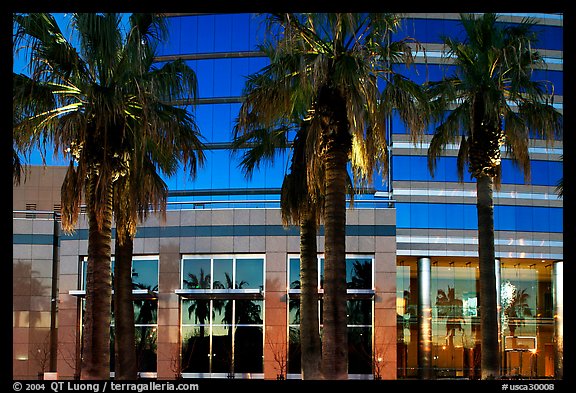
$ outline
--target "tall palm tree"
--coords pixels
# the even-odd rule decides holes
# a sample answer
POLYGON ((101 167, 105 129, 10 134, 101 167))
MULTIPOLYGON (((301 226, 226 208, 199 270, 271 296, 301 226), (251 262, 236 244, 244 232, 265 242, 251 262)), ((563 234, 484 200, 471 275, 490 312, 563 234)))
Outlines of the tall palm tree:
MULTIPOLYGON (((165 100, 171 99, 162 92, 183 90, 179 79, 180 70, 170 63, 160 68, 154 67, 155 44, 166 37, 167 32, 165 23, 161 16, 155 16, 147 14, 136 14, 131 16, 131 28, 126 42, 136 46, 142 54, 136 58, 143 70, 149 70, 144 79, 151 85, 146 98, 152 104, 143 110, 142 115, 155 120, 157 134, 162 135, 166 128, 172 128, 174 144, 156 144, 152 138, 148 143, 144 142, 145 150, 133 149, 138 142, 139 133, 135 132, 133 141, 127 140, 124 149, 127 162, 127 174, 116 181, 114 189, 114 215, 116 219, 116 248, 114 294, 116 338, 115 343, 115 379, 135 379, 137 375, 136 352, 134 346, 134 313, 131 292, 131 271, 133 247, 133 240, 139 223, 145 220, 151 210, 165 214, 168 195, 168 188, 158 171, 167 176, 175 175, 179 162, 190 168, 190 176, 194 178, 198 166, 204 163, 203 147, 195 122, 185 108, 175 107, 165 100)), ((186 68, 192 90, 182 93, 194 99, 196 95, 195 74, 186 68)), ((136 123, 133 126, 136 131, 139 125, 136 123)))
POLYGON ((429 171, 434 172, 436 162, 447 144, 456 143, 460 145, 457 161, 459 177, 463 180, 463 169, 466 165, 470 174, 476 181, 478 222, 481 326, 481 366, 483 379, 498 378, 500 374, 500 356, 498 342, 498 316, 496 304, 496 290, 493 209, 493 189, 500 186, 501 166, 501 146, 505 147, 507 153, 524 172, 527 181, 530 176, 529 140, 532 136, 552 141, 562 132, 562 116, 550 104, 549 86, 545 82, 531 80, 532 70, 544 63, 542 56, 531 47, 537 35, 531 31, 535 21, 527 19, 516 25, 499 24, 497 14, 486 13, 478 17, 462 13, 461 20, 466 36, 463 42, 449 37, 444 39, 448 56, 454 59, 455 71, 454 75, 436 83, 430 83, 429 89, 434 115, 433 119, 437 124, 428 151, 429 171))
MULTIPOLYGON (((71 161, 62 186, 62 224, 65 231, 74 231, 83 195, 87 206, 89 228, 86 303, 84 319, 81 379, 109 379, 109 358, 111 295, 111 235, 114 182, 131 172, 129 148, 133 148, 137 157, 144 157, 149 145, 167 146, 180 140, 175 134, 187 126, 167 120, 162 109, 194 90, 196 83, 195 74, 181 61, 170 62, 155 70, 150 69, 146 42, 153 39, 161 29, 152 29, 139 36, 140 40, 130 40, 131 34, 124 34, 121 14, 71 14, 72 30, 78 34, 78 49, 65 38, 52 15, 43 13, 33 14, 14 14, 16 27, 15 44, 22 42, 30 45, 30 76, 14 75, 15 126, 14 133, 29 146, 41 146, 47 142, 53 145, 55 154, 60 154, 71 161)), ((130 28, 147 25, 159 26, 162 19, 152 13, 130 17, 130 28)), ((187 160, 190 150, 184 149, 183 155, 187 160)))
MULTIPOLYGON (((284 178, 281 189, 281 215, 284 226, 297 225, 300 229, 300 278, 299 287, 301 291, 299 303, 300 337, 301 349, 301 375, 304 380, 321 379, 321 348, 318 307, 318 272, 316 236, 321 217, 322 205, 319 189, 314 190, 314 194, 310 194, 307 184, 307 171, 305 151, 306 135, 310 119, 298 120, 280 118, 270 129, 266 124, 260 124, 258 117, 249 114, 239 118, 234 132, 233 151, 236 153, 243 149, 241 165, 246 176, 250 178, 263 161, 275 162, 276 150, 285 149, 289 146, 288 133, 297 127, 292 147, 292 155, 290 171, 284 178)), ((266 88, 266 84, 274 82, 265 78, 254 79, 250 90, 245 93, 249 95, 260 89, 266 88)))
POLYGON ((246 90, 252 93, 247 95, 240 113, 240 118, 256 117, 261 124, 273 124, 279 119, 303 118, 311 114, 306 140, 306 154, 308 158, 307 183, 311 193, 316 188, 321 189, 325 197, 323 218, 325 229, 325 277, 323 311, 324 321, 322 345, 322 372, 325 379, 347 379, 347 342, 345 245, 347 165, 350 161, 355 185, 371 182, 375 169, 383 173, 387 171, 387 153, 385 120, 395 108, 410 128, 424 129, 421 113, 427 102, 418 86, 394 71, 391 64, 402 62, 409 65, 413 59, 408 40, 391 42, 390 36, 398 27, 401 18, 392 14, 355 14, 333 13, 295 14, 273 14, 269 19, 271 40, 260 47, 270 57, 270 65, 248 80, 246 90), (258 89, 260 79, 270 79, 265 88, 258 89), (384 89, 379 89, 379 80, 385 84, 384 89))
POLYGON ((323 205, 321 191, 317 189, 310 195, 307 183, 307 161, 305 153, 305 142, 307 134, 308 120, 303 120, 293 142, 293 152, 290 173, 285 176, 281 190, 281 214, 284 225, 298 225, 300 229, 300 295, 299 310, 301 357, 301 373, 304 380, 321 379, 321 347, 318 306, 318 270, 317 247, 317 228, 320 222, 323 205))

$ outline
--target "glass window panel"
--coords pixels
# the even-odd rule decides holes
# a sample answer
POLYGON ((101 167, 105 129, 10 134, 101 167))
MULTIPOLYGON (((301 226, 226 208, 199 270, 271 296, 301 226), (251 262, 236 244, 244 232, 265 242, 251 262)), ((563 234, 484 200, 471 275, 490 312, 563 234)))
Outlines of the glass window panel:
POLYGON ((409 156, 411 163, 410 169, 411 167, 410 180, 415 181, 427 181, 431 180, 431 176, 428 169, 427 164, 427 157, 423 156, 409 156))
POLYGON ((82 290, 86 290, 87 278, 87 268, 88 262, 86 258, 85 258, 82 263, 82 277, 81 288, 82 290))
POLYGON ((299 326, 292 327, 292 325, 289 329, 289 342, 288 357, 287 372, 292 373, 301 374, 301 355, 300 334, 300 330, 299 326))
POLYGON ((212 181, 212 170, 214 158, 213 157, 214 150, 204 150, 205 158, 203 169, 198 171, 196 177, 192 180, 189 175, 185 172, 180 172, 184 174, 179 179, 179 184, 180 189, 207 189, 211 187, 212 181))
POLYGON ((183 261, 183 281, 182 288, 187 289, 211 289, 211 264, 210 259, 188 259, 183 261))
POLYGON ((539 35, 539 42, 538 40, 539 47, 555 50, 563 50, 563 28, 556 26, 548 26, 538 25, 539 35))
POLYGON ((114 372, 115 370, 115 327, 111 325, 110 330, 110 372, 114 372))
POLYGON ((235 289, 263 289, 263 259, 236 259, 236 268, 235 289))
POLYGON ((198 31, 202 33, 201 37, 198 41, 198 53, 208 53, 214 51, 215 27, 214 19, 214 15, 203 15, 197 16, 198 22, 198 31))
POLYGON ((230 289, 232 285, 233 269, 233 259, 214 259, 213 264, 213 289, 230 289))
POLYGON ((563 95, 563 71, 547 70, 543 70, 535 69, 531 79, 534 81, 546 81, 552 83, 554 87, 554 94, 559 96, 563 95))
POLYGON ((218 104, 214 106, 214 110, 217 115, 218 116, 214 116, 213 123, 213 131, 212 142, 228 142, 232 140, 232 136, 233 122, 231 118, 231 104, 218 104))
POLYGON ((231 24, 232 33, 231 46, 231 51, 247 51, 251 49, 249 45, 249 33, 250 14, 238 14, 232 15, 231 24))
POLYGON ((299 258, 290 258, 289 261, 289 284, 291 289, 299 289, 300 287, 300 262, 299 258))
POLYGON ((464 228, 464 209, 463 205, 457 204, 450 204, 448 210, 447 208, 448 213, 446 215, 446 228, 457 229, 464 228))
POLYGON ((216 15, 214 19, 214 23, 217 31, 214 38, 214 51, 219 52, 227 52, 231 50, 232 41, 232 20, 233 16, 228 14, 222 15, 216 15))
POLYGON ((235 300, 235 320, 237 324, 263 324, 263 300, 235 300))
POLYGON ((281 188, 284 177, 288 159, 288 155, 284 149, 277 149, 275 153, 274 164, 266 166, 265 179, 265 188, 281 188))
POLYGON ((550 224, 549 228, 550 232, 562 233, 563 231, 563 209, 561 208, 550 208, 548 210, 550 218, 550 224))
POLYGON ((193 327, 182 326, 182 372, 209 372, 210 360, 209 352, 210 342, 209 330, 205 326, 193 327))
POLYGON ((289 314, 288 319, 289 317, 288 323, 291 324, 300 324, 300 300, 301 299, 293 297, 289 299, 289 314))
POLYGON ((263 372, 263 336, 262 327, 252 327, 240 326, 235 328, 234 366, 234 371, 240 373, 259 373, 263 372))
MULTIPOLYGON (((516 230, 521 231, 534 231, 533 218, 533 212, 540 210, 539 208, 535 207, 523 207, 515 206, 510 208, 515 212, 515 216, 516 230)), ((542 230, 545 231, 547 230, 542 225, 542 230)), ((540 228, 540 224, 545 222, 539 222, 538 225, 540 228)))
POLYGON ((359 300, 347 300, 347 309, 348 325, 371 325, 372 321, 372 300, 368 299, 363 299, 359 300))
POLYGON ((212 169, 211 187, 216 189, 220 189, 229 188, 230 180, 230 167, 229 156, 230 154, 228 150, 212 150, 212 169))
POLYGON ((210 322, 210 299, 183 299, 182 302, 181 312, 182 312, 182 325, 191 324, 204 324, 208 325, 210 322))
POLYGON ((535 185, 550 185, 548 167, 548 163, 544 161, 540 161, 533 160, 531 163, 531 183, 535 185))
MULTIPOLYGON (((243 167, 239 163, 239 157, 243 156, 242 155, 243 151, 244 150, 240 151, 236 157, 230 159, 230 188, 249 188, 252 180, 247 179, 243 171, 243 167)), ((234 196, 235 199, 240 199, 240 196, 234 196)), ((247 197, 243 197, 246 199, 251 199, 247 197)))
POLYGON ((535 322, 538 296, 538 271, 534 269, 520 268, 522 267, 506 268, 503 267, 501 271, 502 282, 501 289, 502 325, 502 329, 505 335, 527 335, 536 336, 536 326, 535 322))
POLYGON ((231 65, 230 90, 229 95, 231 96, 238 97, 242 96, 243 89, 245 89, 246 77, 254 72, 250 70, 250 62, 249 58, 234 58, 231 65))
POLYGON ((478 228, 478 224, 477 209, 475 205, 469 204, 465 204, 467 205, 463 205, 464 217, 464 229, 471 230, 475 230, 478 228))
POLYGON ((351 374, 372 374, 372 338, 371 327, 348 327, 348 346, 349 350, 348 359, 348 372, 351 374))
POLYGON ((132 260, 132 278, 133 284, 135 289, 141 289, 158 290, 158 260, 132 260))
POLYGON ((186 54, 199 52, 198 47, 198 43, 199 39, 198 34, 198 17, 187 16, 189 17, 173 18, 182 20, 181 29, 179 37, 180 50, 175 53, 182 53, 186 54))
POLYGON ((441 368, 443 373, 454 373, 463 367, 461 363, 463 348, 472 348, 475 342, 473 325, 478 315, 477 310, 478 305, 476 291, 476 267, 440 266, 435 266, 432 270, 431 292, 434 296, 433 303, 433 317, 432 330, 434 346, 433 350, 436 361, 436 366, 441 368))
POLYGON ((519 167, 510 160, 502 160, 501 167, 502 173, 502 177, 501 182, 504 184, 522 184, 525 182, 523 181, 524 177, 522 171, 519 167))
POLYGON ((561 179, 563 178, 563 162, 547 162, 548 180, 548 184, 545 185, 550 185, 556 187, 561 179))
POLYGON ((399 203, 396 203, 396 215, 397 227, 400 228, 409 228, 411 227, 410 222, 410 204, 397 202, 399 203))
POLYGON ((168 55, 178 53, 182 53, 181 41, 182 25, 184 18, 166 18, 167 28, 168 32, 169 30, 169 35, 168 39, 159 41, 157 51, 158 56, 168 55))
POLYGON ((135 330, 136 344, 136 352, 138 367, 138 371, 143 372, 155 372, 157 369, 157 326, 136 326, 135 330))
POLYGON ((211 104, 202 104, 195 106, 195 120, 199 129, 200 129, 202 136, 206 139, 206 143, 215 142, 216 136, 212 134, 214 130, 213 123, 214 109, 215 105, 211 104))
POLYGON ((320 282, 320 288, 323 288, 324 278, 324 258, 320 258, 319 276, 320 282))
POLYGON ((214 299, 212 302, 212 316, 214 324, 232 324, 232 316, 233 300, 218 299, 214 299))
POLYGON ((157 315, 158 301, 155 299, 144 299, 142 300, 135 300, 134 302, 135 324, 157 324, 157 315))
POLYGON ((354 258, 350 259, 346 259, 346 273, 347 289, 372 289, 372 260, 365 258, 354 258))
POLYGON ((216 373, 229 373, 233 372, 232 363, 233 356, 232 345, 232 335, 231 326, 225 325, 223 326, 219 325, 214 325, 212 328, 212 351, 211 372, 216 373))
POLYGON ((214 97, 213 81, 215 77, 214 70, 214 59, 206 59, 204 60, 199 60, 187 61, 187 62, 195 72, 197 76, 198 84, 198 98, 205 98, 214 97))
POLYGON ((429 228, 428 210, 431 205, 425 204, 413 203, 410 207, 410 212, 412 228, 429 228))
POLYGON ((214 86, 213 97, 228 97, 232 95, 239 95, 237 94, 232 94, 231 89, 231 79, 233 79, 232 70, 232 59, 216 59, 214 62, 214 73, 215 77, 213 82, 214 86))

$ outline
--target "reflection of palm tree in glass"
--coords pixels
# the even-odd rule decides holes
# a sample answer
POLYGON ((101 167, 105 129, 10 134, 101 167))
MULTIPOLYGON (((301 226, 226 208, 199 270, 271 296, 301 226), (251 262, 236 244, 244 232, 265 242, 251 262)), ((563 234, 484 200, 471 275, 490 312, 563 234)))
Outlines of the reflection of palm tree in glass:
MULTIPOLYGON (((290 311, 295 310, 294 318, 295 319, 291 322, 296 324, 300 323, 300 299, 292 297, 289 300, 289 309, 290 311)), ((293 280, 290 286, 291 289, 300 289, 300 280, 293 280)))
MULTIPOLYGON (((348 289, 372 289, 372 266, 370 262, 356 260, 353 263, 351 280, 347 282, 348 289)), ((349 300, 347 303, 348 324, 360 324, 369 325, 371 320, 371 314, 372 304, 368 301, 359 301, 349 300)))
MULTIPOLYGON (((138 299, 134 301, 135 309, 138 313, 135 319, 135 325, 144 325, 139 328, 140 334, 140 338, 137 342, 137 355, 139 363, 140 363, 138 369, 141 371, 149 371, 145 368, 155 369, 155 365, 150 365, 142 364, 142 362, 146 362, 146 350, 155 352, 156 335, 154 334, 155 328, 145 325, 156 324, 157 302, 155 299, 138 299)), ((158 285, 152 286, 136 282, 133 285, 133 289, 143 289, 154 292, 158 290, 158 285)), ((154 354, 149 358, 153 359, 155 358, 154 354)))
POLYGON ((529 294, 526 293, 526 289, 519 291, 515 291, 510 303, 506 308, 504 312, 508 319, 508 325, 511 335, 515 337, 516 329, 524 325, 524 317, 531 317, 532 315, 531 309, 528 303, 529 294))
MULTIPOLYGON (((262 323, 262 319, 260 317, 261 307, 255 303, 249 300, 244 301, 240 300, 236 300, 235 321, 236 324, 257 324, 262 323)), ((235 285, 234 284, 229 274, 225 272, 226 284, 226 289, 242 289, 249 284, 248 282, 243 280, 235 285)), ((223 322, 231 325, 233 320, 232 315, 232 301, 227 301, 225 305, 223 322)), ((229 332, 230 336, 231 332, 229 332)))
POLYGON ((438 311, 438 316, 446 318, 446 336, 450 347, 453 347, 453 339, 456 330, 463 331, 462 323, 464 323, 463 312, 463 300, 455 298, 455 288, 448 286, 448 293, 441 289, 438 290, 438 294, 436 300, 436 305, 439 306, 438 311))
POLYGON ((353 262, 351 282, 350 280, 347 284, 348 289, 368 289, 372 288, 372 265, 367 261, 361 261, 357 260, 353 262))
MULTIPOLYGON (((195 317, 194 323, 199 325, 199 335, 197 338, 193 336, 189 338, 188 349, 188 362, 185 364, 183 358, 183 369, 188 367, 192 358, 197 351, 196 347, 201 348, 209 342, 203 343, 205 335, 205 324, 209 322, 210 310, 210 299, 206 298, 198 298, 192 300, 188 308, 188 316, 190 319, 193 313, 195 317)), ((211 274, 205 274, 204 269, 200 269, 199 275, 188 273, 188 279, 183 279, 186 289, 224 289, 224 285, 218 281, 214 281, 211 287, 211 274)), ((226 300, 214 299, 212 302, 212 313, 220 312, 224 307, 226 300)), ((204 350, 209 351, 208 346, 204 350)), ((201 353, 203 349, 198 349, 201 353)))
MULTIPOLYGON (((191 317, 194 312, 195 316, 195 323, 199 324, 200 338, 204 337, 205 333, 205 329, 204 324, 209 320, 210 306, 210 299, 196 299, 190 303, 188 310, 188 316, 191 317)), ((188 289, 211 289, 211 274, 205 274, 203 269, 200 269, 200 275, 199 277, 192 273, 188 273, 189 280, 184 279, 184 283, 188 289)), ((213 300, 213 313, 217 311, 221 311, 224 306, 225 301, 221 300, 213 300)), ((224 287, 222 283, 218 281, 214 281, 212 288, 215 289, 223 289, 224 287)), ((229 275, 226 272, 227 280, 229 275)))

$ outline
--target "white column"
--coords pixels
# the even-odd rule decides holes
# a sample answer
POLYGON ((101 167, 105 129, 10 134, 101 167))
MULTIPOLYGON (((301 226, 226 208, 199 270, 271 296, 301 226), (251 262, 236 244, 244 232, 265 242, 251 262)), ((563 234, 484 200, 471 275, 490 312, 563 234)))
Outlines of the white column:
POLYGON ((553 275, 552 279, 553 291, 554 323, 555 360, 554 362, 555 374, 555 379, 563 379, 563 261, 555 261, 553 265, 553 275))
POLYGON ((418 259, 418 325, 418 359, 419 375, 420 379, 428 379, 432 378, 432 310, 430 290, 431 276, 431 267, 430 258, 422 257, 418 259))

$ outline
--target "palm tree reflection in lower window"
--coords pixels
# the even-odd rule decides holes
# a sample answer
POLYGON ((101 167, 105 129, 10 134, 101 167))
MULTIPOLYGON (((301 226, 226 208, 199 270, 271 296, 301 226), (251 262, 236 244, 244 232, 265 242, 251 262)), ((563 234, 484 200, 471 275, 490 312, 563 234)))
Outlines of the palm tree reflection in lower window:
MULTIPOLYGON (((183 326, 182 372, 188 373, 259 373, 263 372, 263 334, 262 321, 263 300, 207 300, 183 300, 183 309, 201 310, 206 304, 198 304, 205 301, 212 313, 212 324, 208 319, 204 325, 183 326), (234 323, 231 322, 234 314, 234 323)), ((189 318, 190 323, 195 319, 189 318)))

